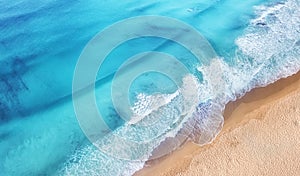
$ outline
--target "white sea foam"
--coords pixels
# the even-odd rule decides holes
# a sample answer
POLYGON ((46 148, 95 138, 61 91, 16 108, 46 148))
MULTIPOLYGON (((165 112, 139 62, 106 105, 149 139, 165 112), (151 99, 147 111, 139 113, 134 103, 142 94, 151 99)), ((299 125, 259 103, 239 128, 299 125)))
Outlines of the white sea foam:
POLYGON ((164 95, 163 94, 147 95, 143 93, 138 94, 137 96, 137 100, 132 108, 133 114, 133 116, 128 123, 131 124, 135 124, 141 120, 152 112, 157 110, 160 107, 165 105, 169 103, 176 97, 179 95, 179 91, 174 92, 176 93, 164 95))
POLYGON ((155 106, 141 119, 134 124, 126 124, 105 136, 100 140, 96 142, 98 149, 94 147, 89 147, 85 148, 80 152, 74 156, 77 159, 71 159, 69 163, 67 163, 62 172, 62 174, 69 175, 80 175, 87 172, 90 175, 107 175, 106 172, 110 175, 132 175, 133 172, 142 167, 144 162, 150 157, 156 158, 169 153, 162 153, 158 156, 153 156, 152 151, 157 147, 168 137, 174 137, 182 127, 183 124, 191 117, 199 102, 198 93, 199 82, 193 75, 188 75, 183 78, 183 84, 181 88, 173 94, 158 95, 141 98, 137 106, 145 105, 160 101, 160 106, 155 106))
POLYGON ((202 73, 204 81, 200 86, 200 100, 209 100, 210 103, 200 104, 195 113, 194 118, 196 122, 194 127, 196 132, 193 132, 193 141, 202 145, 211 142, 219 131, 222 121, 221 113, 228 102, 236 99, 242 96, 247 92, 256 87, 260 87, 265 86, 279 79, 292 75, 300 70, 300 9, 299 2, 295 0, 291 0, 284 3, 279 4, 270 7, 260 6, 256 8, 258 17, 253 20, 243 36, 239 37, 236 41, 238 48, 236 57, 233 63, 228 64, 220 58, 212 59, 210 66, 202 66, 197 69, 202 73))
POLYGON ((295 0, 290 0, 285 3, 276 5, 272 7, 257 7, 257 12, 260 16, 256 19, 252 20, 251 24, 245 35, 237 39, 236 42, 241 52, 245 55, 249 57, 250 66, 247 68, 243 68, 247 74, 254 75, 250 83, 250 88, 258 86, 264 86, 277 80, 283 77, 286 77, 295 73, 300 70, 300 48, 299 44, 300 38, 300 8, 299 1, 295 0))
POLYGON ((236 43, 239 48, 234 63, 228 64, 221 59, 213 59, 210 65, 199 67, 198 70, 202 72, 204 81, 200 86, 201 94, 200 100, 206 100, 211 99, 211 105, 203 104, 198 108, 195 114, 196 126, 196 133, 193 133, 193 140, 201 145, 206 143, 212 141, 220 128, 221 119, 220 113, 224 108, 226 103, 240 97, 253 88, 265 86, 279 79, 292 75, 300 70, 300 9, 299 2, 295 0, 290 0, 285 3, 269 7, 263 6, 257 7, 257 11, 258 17, 251 21, 250 25, 245 32, 245 34, 237 39, 236 43))

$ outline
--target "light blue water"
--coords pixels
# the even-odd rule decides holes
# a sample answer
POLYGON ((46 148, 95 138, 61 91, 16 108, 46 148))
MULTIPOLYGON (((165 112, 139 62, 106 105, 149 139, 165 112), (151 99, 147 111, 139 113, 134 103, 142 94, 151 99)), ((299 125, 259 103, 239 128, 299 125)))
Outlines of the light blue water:
MULTIPOLYGON (((191 126, 183 122, 196 121, 197 124, 192 136, 194 141, 202 145, 211 141, 219 131, 223 122, 221 112, 225 104, 255 87, 264 86, 280 78, 288 76, 300 70, 300 2, 296 0, 277 1, 265 0, 242 1, 234 0, 162 1, 140 1, 122 2, 113 0, 100 2, 96 0, 86 1, 81 0, 65 1, 46 0, 41 1, 17 0, 10 1, 0 0, 0 175, 130 175, 143 166, 145 160, 135 161, 122 160, 109 155, 111 153, 150 157, 152 151, 169 135, 173 136, 181 129, 180 133, 191 126), (125 60, 138 53, 146 51, 161 51, 175 56, 202 82, 199 88, 199 106, 186 115, 181 122, 170 127, 168 132, 161 130, 161 136, 153 139, 147 147, 141 146, 138 151, 133 151, 131 144, 118 145, 113 133, 103 137, 102 143, 110 149, 105 155, 90 144, 81 131, 74 112, 71 95, 74 67, 83 48, 94 35, 109 25, 125 18, 142 15, 161 15, 176 18, 193 26, 207 38, 216 51, 219 58, 212 60, 210 65, 199 67, 195 57, 178 44, 158 38, 141 38, 126 42, 113 51, 108 57, 97 77, 96 90, 97 103, 108 125, 124 138, 140 140, 155 136, 153 129, 164 129, 163 121, 181 116, 184 108, 192 104, 181 95, 152 115, 163 119, 155 124, 149 125, 147 129, 133 127, 128 129, 112 107, 110 92, 112 75, 125 60), (102 95, 97 92, 107 92, 102 95)), ((153 75, 141 77, 132 87, 131 92, 139 93, 144 92, 151 94, 155 92, 172 93, 178 88, 159 75, 153 75), (154 83, 149 88, 148 82, 154 83)), ((194 85, 191 80, 187 80, 187 84, 194 85)), ((135 99, 135 94, 130 98, 135 99)))

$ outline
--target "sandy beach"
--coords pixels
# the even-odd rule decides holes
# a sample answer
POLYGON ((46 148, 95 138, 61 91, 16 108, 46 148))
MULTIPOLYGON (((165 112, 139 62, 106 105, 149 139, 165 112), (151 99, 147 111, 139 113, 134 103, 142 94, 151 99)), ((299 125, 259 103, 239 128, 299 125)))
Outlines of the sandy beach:
POLYGON ((189 142, 185 144, 179 149, 167 156, 147 164, 145 168, 135 174, 138 176, 158 175, 167 176, 176 175, 180 176, 187 175, 283 175, 300 175, 300 75, 300 71, 297 74, 280 80, 263 88, 255 88, 240 99, 230 103, 226 106, 224 114, 225 122, 223 129, 215 141, 211 144, 201 147, 189 142))

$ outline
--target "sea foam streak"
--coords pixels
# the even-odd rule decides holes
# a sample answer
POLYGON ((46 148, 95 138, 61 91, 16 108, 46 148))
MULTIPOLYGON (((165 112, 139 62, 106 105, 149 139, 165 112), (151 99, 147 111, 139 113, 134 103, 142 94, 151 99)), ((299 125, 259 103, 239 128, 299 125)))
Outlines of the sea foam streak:
MULTIPOLYGON (((189 76, 185 77, 183 86, 179 89, 177 94, 164 104, 144 114, 145 116, 136 121, 134 125, 126 124, 97 142, 102 151, 91 146, 87 147, 75 154, 73 159, 66 163, 60 174, 65 175, 131 175, 136 171, 142 168, 146 160, 151 156, 151 152, 157 147, 168 137, 174 137, 179 134, 188 135, 195 142, 201 145, 211 142, 219 132, 223 124, 222 112, 226 103, 242 96, 248 91, 256 87, 265 86, 279 79, 293 74, 300 70, 300 21, 299 2, 295 0, 289 0, 289 1, 268 7, 262 6, 256 8, 258 17, 251 22, 244 35, 239 37, 236 41, 237 46, 236 55, 232 63, 227 63, 220 58, 214 58, 209 66, 202 66, 197 69, 203 74, 203 82, 199 83, 193 76, 189 76), (114 152, 118 153, 120 158, 116 158, 113 154, 114 152), (174 128, 170 128, 170 124, 176 124, 174 128), (119 135, 126 140, 120 141, 119 135), (152 119, 156 119, 155 123, 151 123, 152 119)), ((155 96, 149 97, 142 100, 146 101, 155 102, 155 96)))
POLYGON ((228 64, 220 59, 214 59, 209 66, 199 67, 198 70, 202 72, 204 81, 200 88, 201 100, 211 99, 216 108, 208 113, 199 113, 198 109, 193 119, 200 122, 196 123, 196 132, 193 133, 194 141, 202 145, 211 141, 219 131, 219 117, 225 106, 225 104, 242 96, 247 92, 256 87, 260 87, 265 86, 277 80, 294 74, 300 70, 300 15, 299 2, 295 0, 287 1, 287 2, 268 7, 264 6, 256 7, 258 16, 256 19, 252 20, 250 25, 246 30, 244 36, 239 37, 236 41, 238 47, 236 57, 233 63, 228 64), (206 114, 206 120, 203 124, 203 114, 206 114), (197 119, 197 116, 202 117, 197 119))
MULTIPOLYGON (((63 173, 67 175, 79 175, 83 174, 96 175, 107 175, 108 172, 111 175, 130 175, 142 167, 144 163, 152 154, 153 149, 159 146, 160 143, 165 140, 166 137, 174 137, 188 119, 191 116, 199 101, 198 91, 197 87, 199 87, 197 79, 191 75, 187 75, 183 80, 183 86, 172 96, 172 100, 168 97, 171 95, 152 96, 152 98, 158 98, 158 102, 161 98, 161 96, 165 96, 165 99, 170 99, 166 103, 159 107, 155 107, 155 109, 148 114, 140 121, 133 125, 126 124, 117 129, 95 143, 100 150, 90 147, 83 149, 82 153, 89 153, 86 155, 76 155, 73 157, 78 157, 78 162, 74 163, 67 163, 63 173), (170 126, 176 126, 173 128, 170 126)), ((149 102, 140 102, 141 105, 157 101, 150 98, 146 99, 141 99, 149 102)))

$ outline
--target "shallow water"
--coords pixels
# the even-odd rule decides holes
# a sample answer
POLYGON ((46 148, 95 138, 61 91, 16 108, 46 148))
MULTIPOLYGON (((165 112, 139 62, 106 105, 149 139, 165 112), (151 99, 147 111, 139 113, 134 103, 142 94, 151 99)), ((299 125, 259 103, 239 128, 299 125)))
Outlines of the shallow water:
MULTIPOLYGON (((258 0, 243 2, 237 0, 170 1, 155 1, 147 2, 133 1, 129 3, 113 1, 106 2, 77 0, 71 1, 40 1, 17 0, 13 1, 0 1, 0 162, 0 175, 130 175, 141 168, 156 147, 168 137, 178 136, 175 141, 169 140, 170 149, 181 144, 184 135, 190 135, 191 140, 201 145, 211 142, 222 127, 223 119, 221 112, 227 102, 235 99, 255 87, 264 86, 281 78, 286 77, 300 70, 300 4, 299 0, 275 1, 258 0), (75 66, 80 54, 87 43, 97 33, 109 25, 126 18, 141 15, 162 15, 178 19, 194 27, 209 41, 216 52, 216 57, 210 59, 209 64, 200 63, 190 51, 176 43, 161 38, 151 37, 131 40, 121 45, 109 54, 97 75, 96 90, 97 105, 107 125, 115 131, 107 134, 107 129, 103 126, 102 137, 96 142, 102 150, 98 150, 92 146, 83 133, 76 118, 72 102, 72 83, 75 66), (116 112, 113 106, 110 93, 113 75, 121 64, 134 55, 146 51, 154 51, 166 53, 174 56, 187 67, 190 75, 185 76, 179 88, 166 77, 155 73, 145 74, 133 82, 130 92, 130 102, 136 113, 145 117, 135 125, 129 125, 116 112), (163 103, 156 107, 150 106, 164 99, 163 103), (120 144, 120 136, 124 141, 120 144)), ((134 70, 137 64, 129 67, 134 70)), ((122 80, 126 78, 125 70, 122 80)), ((176 65, 167 69, 175 69, 176 65)), ((160 66, 164 65, 162 60, 160 66)))

